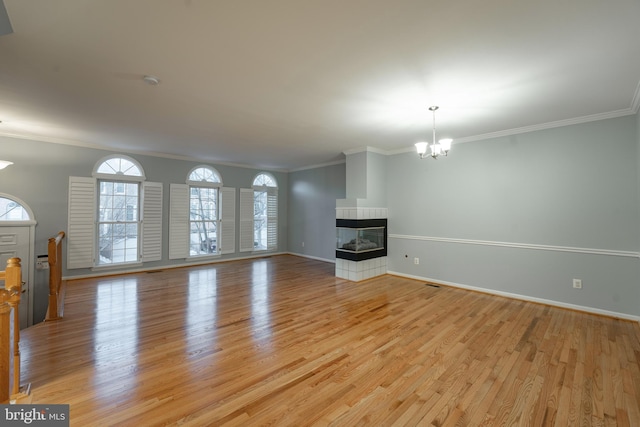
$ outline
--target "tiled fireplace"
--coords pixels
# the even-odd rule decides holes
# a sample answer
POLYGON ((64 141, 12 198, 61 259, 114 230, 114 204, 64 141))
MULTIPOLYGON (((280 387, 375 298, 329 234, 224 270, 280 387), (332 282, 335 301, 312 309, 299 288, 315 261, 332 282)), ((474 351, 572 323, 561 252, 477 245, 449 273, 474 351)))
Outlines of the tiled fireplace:
POLYGON ((359 281, 385 274, 387 269, 387 208, 371 208, 360 207, 356 208, 336 208, 336 276, 353 281, 359 281))

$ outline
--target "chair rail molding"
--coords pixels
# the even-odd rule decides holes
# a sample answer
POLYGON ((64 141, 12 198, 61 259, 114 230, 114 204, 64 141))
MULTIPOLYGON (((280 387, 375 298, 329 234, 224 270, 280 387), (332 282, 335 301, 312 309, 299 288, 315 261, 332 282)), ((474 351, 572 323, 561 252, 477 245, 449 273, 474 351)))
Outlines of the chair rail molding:
POLYGON ((565 252, 600 255, 621 257, 634 258, 640 259, 640 252, 578 247, 547 245, 507 242, 480 240, 453 238, 448 238, 427 236, 405 235, 388 233, 388 239, 410 240, 414 240, 449 243, 460 244, 503 247, 522 249, 539 250, 561 252, 565 252))

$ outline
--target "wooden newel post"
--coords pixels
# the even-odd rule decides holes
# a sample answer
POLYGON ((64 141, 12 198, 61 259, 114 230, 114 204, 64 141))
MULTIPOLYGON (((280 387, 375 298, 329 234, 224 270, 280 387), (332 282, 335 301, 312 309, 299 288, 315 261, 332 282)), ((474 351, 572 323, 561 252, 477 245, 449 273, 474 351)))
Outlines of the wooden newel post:
POLYGON ((60 231, 56 236, 48 239, 48 262, 50 267, 49 278, 49 302, 48 309, 45 320, 56 320, 60 318, 61 314, 58 309, 60 288, 61 286, 61 270, 62 246, 61 242, 65 235, 64 231, 60 231))
MULTIPOLYGON (((59 283, 55 280, 56 276, 55 272, 50 271, 49 278, 49 297, 48 316, 51 319, 57 319, 58 317, 57 309, 58 305, 58 289, 59 283)), ((57 245, 56 238, 50 238, 48 241, 48 261, 50 266, 56 266, 58 261, 57 256, 57 252, 56 247, 57 245)))
POLYGON ((12 396, 18 394, 20 390, 20 360, 19 337, 20 332, 19 315, 19 305, 21 296, 22 280, 20 258, 10 258, 7 262, 7 266, 5 272, 5 288, 9 295, 8 302, 9 306, 13 309, 13 373, 13 387, 11 392, 12 396))
POLYGON ((0 404, 4 404, 9 403, 9 384, 10 362, 9 356, 10 342, 10 315, 11 307, 8 302, 9 296, 9 292, 4 289, 0 289, 0 404))

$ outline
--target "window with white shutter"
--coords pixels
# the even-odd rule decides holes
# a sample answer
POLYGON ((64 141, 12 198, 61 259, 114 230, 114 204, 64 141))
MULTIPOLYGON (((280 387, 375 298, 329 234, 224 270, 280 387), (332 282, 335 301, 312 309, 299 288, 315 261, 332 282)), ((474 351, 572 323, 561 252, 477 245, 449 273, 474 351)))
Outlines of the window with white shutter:
POLYGON ((212 166, 200 165, 192 169, 187 176, 186 185, 178 184, 171 184, 170 209, 170 230, 169 259, 190 258, 208 256, 216 256, 222 253, 235 253, 235 188, 222 188, 222 181, 220 175, 212 166))
POLYGON ((160 260, 162 256, 162 184, 146 182, 143 169, 133 158, 120 155, 113 155, 104 158, 97 162, 94 168, 93 177, 69 177, 67 252, 67 268, 72 269, 160 260))

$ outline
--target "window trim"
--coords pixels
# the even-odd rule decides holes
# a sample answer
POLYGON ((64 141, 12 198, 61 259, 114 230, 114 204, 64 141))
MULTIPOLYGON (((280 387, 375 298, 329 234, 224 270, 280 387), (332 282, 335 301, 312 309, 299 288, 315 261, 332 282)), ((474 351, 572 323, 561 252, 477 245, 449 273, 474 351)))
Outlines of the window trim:
POLYGON ((274 176, 270 173, 266 172, 260 172, 255 175, 253 180, 252 181, 252 188, 255 190, 262 190, 266 188, 279 189, 277 181, 274 176), (256 180, 261 176, 265 176, 269 178, 275 185, 271 185, 263 184, 260 185, 256 184, 256 180))
POLYGON ((0 198, 7 199, 19 204, 27 213, 30 219, 24 220, 9 220, 11 221, 0 220, 0 226, 19 226, 36 225, 37 223, 33 212, 29 206, 22 200, 12 195, 5 193, 0 192, 0 198))
MULTIPOLYGON (((188 245, 187 250, 187 259, 215 258, 220 256, 222 252, 220 246, 220 242, 221 212, 220 208, 221 196, 221 189, 223 185, 222 179, 220 173, 212 166, 202 164, 191 169, 187 175, 186 183, 188 187, 189 199, 188 232, 187 241, 188 245), (215 237, 216 239, 216 252, 212 253, 197 254, 191 255, 191 227, 192 223, 191 214, 191 188, 208 188, 215 189, 216 193, 215 197, 216 201, 216 219, 212 222, 216 223, 215 237), (205 169, 212 173, 216 181, 201 180, 197 181, 189 179, 193 173, 200 169, 205 169)), ((212 221, 192 221, 194 222, 210 222, 212 221)))
POLYGON ((219 188, 223 186, 222 179, 220 173, 216 169, 211 166, 207 165, 198 165, 190 170, 187 175, 186 184, 190 186, 208 187, 215 188, 219 188), (213 173, 219 181, 210 181, 202 180, 198 181, 190 180, 189 178, 197 169, 207 169, 213 173))
MULTIPOLYGON (((279 202, 278 191, 279 188, 277 179, 269 172, 261 171, 256 174, 253 179, 251 188, 252 194, 251 217, 251 241, 255 242, 255 211, 254 205, 257 192, 264 192, 267 199, 265 227, 267 227, 266 231, 267 235, 266 247, 263 249, 257 249, 253 246, 256 244, 252 244, 251 252, 258 253, 272 252, 277 251, 278 245, 278 206, 279 202), (269 217, 269 200, 275 195, 275 207, 276 215, 269 217), (273 185, 261 184, 257 186, 256 182, 261 175, 269 178, 273 185), (270 226, 275 228, 275 242, 269 240, 269 233, 270 223, 275 225, 270 226)), ((244 251, 250 251, 245 246, 244 251)))
POLYGON ((130 157, 125 155, 114 154, 112 155, 106 156, 97 161, 93 169, 92 175, 95 179, 118 181, 135 181, 142 182, 146 180, 146 178, 144 170, 138 161, 130 157), (98 172, 98 169, 106 162, 113 159, 124 159, 134 164, 138 169, 141 174, 140 176, 134 175, 127 175, 121 172, 113 173, 104 173, 98 172))

